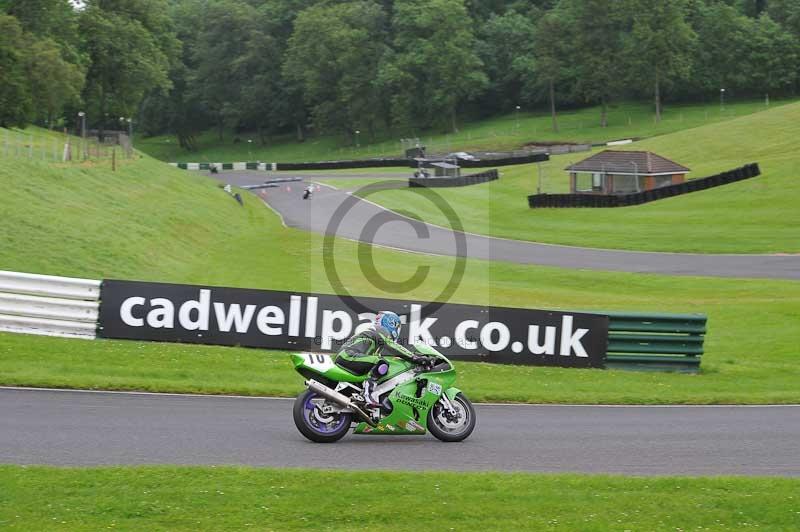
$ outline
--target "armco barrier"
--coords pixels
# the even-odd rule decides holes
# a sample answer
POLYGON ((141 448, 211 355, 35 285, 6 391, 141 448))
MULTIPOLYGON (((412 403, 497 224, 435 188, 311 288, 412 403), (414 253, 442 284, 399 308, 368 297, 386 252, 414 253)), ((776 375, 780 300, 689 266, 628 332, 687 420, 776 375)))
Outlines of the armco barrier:
POLYGON ((707 318, 705 314, 667 314, 645 313, 602 312, 609 316, 609 333, 606 363, 607 368, 637 369, 650 370, 695 371, 699 369, 706 330, 707 318))
POLYGON ((757 163, 751 163, 739 168, 711 176, 695 179, 681 183, 636 193, 616 195, 578 194, 538 194, 528 196, 529 208, 555 208, 584 207, 601 208, 631 206, 645 203, 683 194, 694 192, 732 183, 760 175, 760 169, 757 163))
POLYGON ((70 337, 95 338, 101 282, 92 280, 30 274, 4 271, 0 271, 0 331, 70 337))
POLYGON ((416 188, 458 187, 483 183, 499 179, 499 174, 497 169, 493 169, 488 171, 466 176, 454 177, 415 178, 410 178, 408 181, 409 187, 416 188))
MULTIPOLYGON (((91 339, 95 338, 100 318, 99 305, 103 288, 102 281, 0 271, 0 331, 91 339)), ((608 316, 605 368, 643 370, 697 371, 700 365, 707 319, 704 314, 670 314, 591 311, 595 316, 608 316)), ((160 285, 152 283, 127 283, 133 285, 150 286, 157 291, 171 286, 181 289, 194 289, 184 285, 160 285)), ((195 340, 200 343, 227 343, 231 345, 248 345, 239 339, 229 342, 195 340)), ((240 295, 249 292, 267 293, 271 291, 217 289, 240 295)), ((547 314, 589 314, 578 312, 532 311, 547 314)), ((452 305, 460 309, 470 307, 466 305, 452 305)), ((286 293, 291 299, 300 297, 286 293)), ((260 295, 255 301, 264 303, 260 295)), ((120 282, 108 281, 109 286, 120 282)), ((465 319, 459 310, 459 319, 465 319)), ((317 298, 332 297, 316 295, 317 298)))

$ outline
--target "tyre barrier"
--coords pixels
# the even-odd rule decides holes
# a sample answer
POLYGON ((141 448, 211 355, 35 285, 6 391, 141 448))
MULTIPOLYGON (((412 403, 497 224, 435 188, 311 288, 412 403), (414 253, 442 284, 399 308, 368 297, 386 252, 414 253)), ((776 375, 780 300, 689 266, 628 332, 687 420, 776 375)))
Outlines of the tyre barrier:
POLYGON ((488 171, 466 176, 454 177, 411 178, 407 181, 410 188, 430 188, 453 187, 458 187, 484 183, 499 179, 499 173, 497 169, 493 169, 488 171))
MULTIPOLYGON (((228 163, 214 162, 178 162, 169 164, 180 169, 209 171, 213 168, 224 170, 294 171, 313 170, 328 170, 374 168, 391 167, 416 168, 420 165, 416 159, 398 158, 385 158, 381 159, 353 160, 289 163, 239 162, 228 163)), ((489 159, 472 160, 458 159, 459 166, 466 168, 482 168, 534 163, 549 160, 549 155, 545 152, 526 155, 489 159)), ((426 162, 437 162, 441 159, 431 159, 426 162)))
POLYGON ((581 194, 537 194, 528 196, 529 208, 561 208, 580 207, 601 208, 633 206, 666 198, 716 187, 759 176, 761 173, 758 163, 751 163, 738 168, 711 176, 696 179, 655 189, 635 193, 615 195, 581 194))

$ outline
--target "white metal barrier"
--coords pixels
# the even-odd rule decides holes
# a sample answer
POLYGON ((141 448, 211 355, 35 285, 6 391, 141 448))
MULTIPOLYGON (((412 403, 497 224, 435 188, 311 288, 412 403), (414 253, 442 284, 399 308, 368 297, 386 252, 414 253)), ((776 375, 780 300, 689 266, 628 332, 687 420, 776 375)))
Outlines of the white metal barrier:
POLYGON ((94 338, 98 316, 101 281, 4 271, 0 270, 0 331, 68 337, 94 338))

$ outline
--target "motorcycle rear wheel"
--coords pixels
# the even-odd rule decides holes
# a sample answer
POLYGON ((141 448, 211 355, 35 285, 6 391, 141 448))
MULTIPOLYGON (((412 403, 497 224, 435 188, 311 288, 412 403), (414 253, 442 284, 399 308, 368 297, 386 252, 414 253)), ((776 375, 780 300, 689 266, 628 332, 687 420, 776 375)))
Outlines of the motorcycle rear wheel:
POLYGON ((457 442, 465 439, 473 432, 476 422, 476 417, 474 409, 471 403, 463 393, 458 393, 451 402, 456 410, 457 416, 457 420, 450 420, 441 401, 437 402, 429 412, 427 422, 428 430, 438 439, 445 442, 457 442))
POLYGON ((333 443, 346 435, 350 428, 352 421, 352 413, 322 414, 310 400, 319 397, 312 390, 306 390, 295 399, 293 410, 293 418, 296 426, 302 435, 315 443, 333 443))

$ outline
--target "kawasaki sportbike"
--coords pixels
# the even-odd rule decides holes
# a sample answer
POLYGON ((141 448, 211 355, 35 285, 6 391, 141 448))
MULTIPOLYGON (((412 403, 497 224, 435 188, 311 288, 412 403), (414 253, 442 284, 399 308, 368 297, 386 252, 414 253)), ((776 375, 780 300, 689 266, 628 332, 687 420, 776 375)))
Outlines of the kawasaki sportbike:
POLYGON ((456 370, 446 357, 426 344, 415 346, 423 362, 417 363, 393 357, 388 359, 389 371, 377 384, 375 394, 380 400, 380 407, 366 409, 363 394, 363 382, 368 376, 355 375, 336 365, 332 357, 324 354, 300 353, 290 355, 296 370, 306 378, 307 390, 300 394, 294 402, 293 416, 296 426, 303 435, 314 442, 333 442, 342 438, 355 422, 354 434, 409 435, 423 435, 428 431, 440 440, 448 442, 460 441, 468 437, 474 429, 476 420, 473 406, 463 393, 453 386, 456 370))

